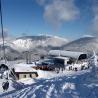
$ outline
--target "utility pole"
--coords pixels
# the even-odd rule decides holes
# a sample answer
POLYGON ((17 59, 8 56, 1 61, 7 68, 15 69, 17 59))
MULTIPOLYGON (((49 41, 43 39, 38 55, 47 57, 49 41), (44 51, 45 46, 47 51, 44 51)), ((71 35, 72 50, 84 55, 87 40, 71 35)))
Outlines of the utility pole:
POLYGON ((28 51, 25 51, 25 52, 26 64, 30 63, 28 61, 28 51))
POLYGON ((30 64, 31 62, 31 52, 29 51, 25 51, 26 64, 30 64))
POLYGON ((0 15, 1 25, 1 29, 2 37, 3 45, 2 43, 3 54, 3 58, 5 61, 6 64, 6 58, 5 53, 4 40, 4 35, 3 24, 2 11, 2 4, 1 0, 0 1, 0 15))

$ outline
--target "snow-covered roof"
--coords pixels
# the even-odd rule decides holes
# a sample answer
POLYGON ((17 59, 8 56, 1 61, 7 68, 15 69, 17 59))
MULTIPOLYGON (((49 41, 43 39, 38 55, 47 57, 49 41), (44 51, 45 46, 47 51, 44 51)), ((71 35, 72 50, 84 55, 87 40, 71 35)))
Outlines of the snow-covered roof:
POLYGON ((67 51, 59 50, 51 50, 49 53, 49 55, 60 56, 71 57, 77 59, 78 59, 81 54, 86 54, 82 52, 67 51))
POLYGON ((15 67, 15 72, 33 72, 33 68, 27 67, 17 67, 19 66, 15 67))
POLYGON ((30 67, 35 66, 35 62, 32 62, 32 64, 28 64, 24 63, 14 64, 14 66, 18 66, 25 67, 30 67))
POLYGON ((24 64, 21 65, 20 63, 18 66, 18 63, 15 67, 14 65, 15 71, 16 72, 33 72, 33 68, 30 66, 26 66, 26 64, 22 65, 24 64))

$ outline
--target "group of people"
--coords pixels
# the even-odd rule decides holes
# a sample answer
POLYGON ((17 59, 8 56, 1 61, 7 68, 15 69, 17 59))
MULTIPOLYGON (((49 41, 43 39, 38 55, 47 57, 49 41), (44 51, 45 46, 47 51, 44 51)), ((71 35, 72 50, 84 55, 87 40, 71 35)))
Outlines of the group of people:
POLYGON ((81 70, 89 69, 90 66, 89 65, 85 66, 86 65, 83 65, 80 67, 69 66, 69 69, 67 70, 72 70, 76 71, 81 70))

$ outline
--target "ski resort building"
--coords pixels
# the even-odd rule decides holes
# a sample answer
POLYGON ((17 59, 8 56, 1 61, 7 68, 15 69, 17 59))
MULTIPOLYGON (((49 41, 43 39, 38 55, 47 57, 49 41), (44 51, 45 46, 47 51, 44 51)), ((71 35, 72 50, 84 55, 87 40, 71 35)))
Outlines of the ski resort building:
POLYGON ((68 51, 55 50, 51 50, 49 53, 50 56, 55 57, 59 56, 60 57, 66 57, 70 59, 77 60, 78 60, 78 61, 87 59, 88 57, 87 53, 80 52, 68 51))
POLYGON ((52 70, 50 66, 54 65, 53 59, 42 59, 44 60, 40 60, 36 62, 36 66, 33 66, 34 69, 39 70, 37 69, 43 70, 47 70, 48 71, 52 70))
POLYGON ((21 67, 15 67, 15 73, 16 77, 18 80, 24 78, 34 78, 38 77, 38 73, 33 71, 32 68, 28 67, 23 67, 19 66, 21 67))
POLYGON ((55 69, 56 68, 64 68, 64 64, 65 66, 69 60, 69 58, 67 57, 53 57, 48 59, 38 60, 40 61, 35 64, 37 65, 32 67, 37 70, 39 69, 42 70, 51 71, 55 69))
POLYGON ((76 63, 80 63, 86 61, 88 57, 86 53, 80 52, 67 51, 55 50, 51 50, 48 55, 49 56, 48 59, 44 59, 36 63, 36 64, 37 65, 32 67, 37 70, 37 69, 44 70, 49 70, 47 71, 54 70, 56 68, 62 68, 62 70, 66 68, 65 67, 68 65, 71 65, 76 63))
POLYGON ((77 64, 81 64, 87 61, 88 57, 88 54, 81 52, 67 51, 56 50, 52 50, 49 52, 49 56, 54 59, 56 59, 53 61, 57 62, 54 64, 58 65, 56 64, 60 65, 60 67, 62 67, 62 68, 68 65, 71 65, 77 63, 77 64), (61 65, 62 65, 62 66, 61 66, 61 65))
POLYGON ((24 78, 34 78, 38 77, 38 76, 37 72, 15 72, 16 74, 16 76, 18 80, 24 78))

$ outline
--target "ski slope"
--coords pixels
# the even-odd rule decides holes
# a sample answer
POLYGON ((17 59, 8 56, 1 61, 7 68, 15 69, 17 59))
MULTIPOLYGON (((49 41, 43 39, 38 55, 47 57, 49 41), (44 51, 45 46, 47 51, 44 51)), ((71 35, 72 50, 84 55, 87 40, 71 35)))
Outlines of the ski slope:
POLYGON ((22 89, 18 90, 17 90, 6 92, 0 95, 0 98, 98 98, 98 92, 97 94, 98 88, 98 79, 94 79, 91 75, 90 73, 86 73, 84 74, 79 74, 75 76, 76 75, 70 76, 62 76, 49 79, 42 79, 36 80, 35 79, 36 83, 30 84, 23 87, 22 89))
MULTIPOLYGON (((22 79, 18 81, 10 80, 10 86, 8 90, 9 91, 3 92, 2 87, 2 78, 0 81, 0 98, 98 98, 98 77, 97 73, 93 72, 93 70, 91 69, 85 69, 87 70, 72 71, 64 70, 66 71, 61 71, 58 73, 50 71, 45 71, 37 70, 39 77, 35 79, 28 78, 26 79, 22 79)), ((21 65, 20 63, 20 66, 24 66, 23 64, 21 65)), ((31 66, 30 64, 29 66, 31 66)), ((94 66, 93 68, 95 68, 94 66)), ((18 65, 19 67, 19 64, 18 65)))

